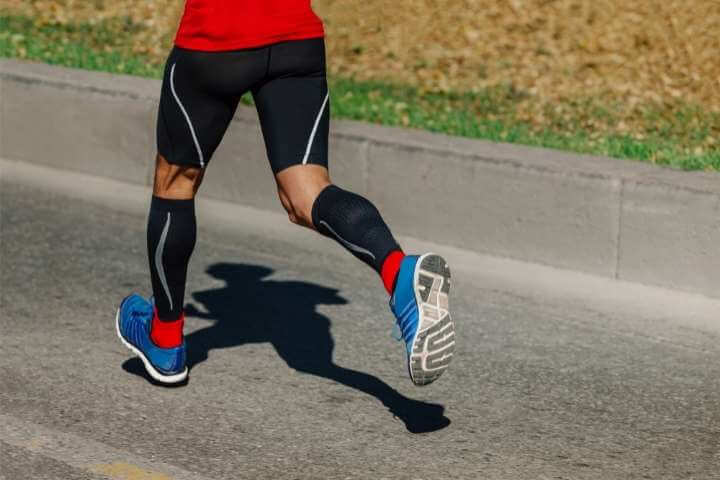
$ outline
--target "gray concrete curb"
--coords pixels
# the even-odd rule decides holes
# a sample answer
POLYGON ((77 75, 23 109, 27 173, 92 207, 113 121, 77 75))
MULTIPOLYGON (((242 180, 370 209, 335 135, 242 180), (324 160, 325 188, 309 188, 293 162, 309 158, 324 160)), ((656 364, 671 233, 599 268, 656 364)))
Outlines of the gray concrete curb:
MULTIPOLYGON (((452 137, 438 134, 334 120, 331 133, 331 170, 336 183, 365 195, 374 201, 397 233, 481 252, 606 276, 720 297, 720 255, 716 254, 720 240, 720 177, 714 174, 679 172, 639 163, 452 137)), ((12 60, 0 60, 0 157, 19 160, 141 184, 149 184, 154 153, 154 123, 160 86, 159 81, 62 68, 12 60)), ((206 196, 266 209, 279 210, 273 179, 265 158, 264 146, 253 109, 240 108, 209 169, 203 191, 206 196)))

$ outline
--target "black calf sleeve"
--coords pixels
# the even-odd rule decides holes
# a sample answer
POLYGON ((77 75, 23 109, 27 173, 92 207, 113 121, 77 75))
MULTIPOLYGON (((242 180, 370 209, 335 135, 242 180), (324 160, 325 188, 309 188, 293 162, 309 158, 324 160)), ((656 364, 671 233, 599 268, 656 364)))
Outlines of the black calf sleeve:
POLYGON ((196 225, 194 207, 194 200, 170 200, 153 196, 149 216, 147 232, 147 244, 153 292, 159 319, 166 321, 176 320, 182 312, 188 263, 195 245, 196 237, 196 225))
POLYGON ((376 208, 371 202, 359 195, 344 190, 334 185, 330 185, 323 190, 316 199, 312 209, 312 218, 315 228, 321 233, 336 240, 354 255, 380 273, 383 262, 390 252, 401 249, 376 208))

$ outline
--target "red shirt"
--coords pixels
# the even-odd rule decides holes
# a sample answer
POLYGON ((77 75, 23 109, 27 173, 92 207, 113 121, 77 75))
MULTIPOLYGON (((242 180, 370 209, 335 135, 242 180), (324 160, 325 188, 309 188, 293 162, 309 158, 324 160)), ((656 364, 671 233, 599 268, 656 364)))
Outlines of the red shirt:
POLYGON ((312 9, 310 0, 187 0, 175 43, 179 47, 192 50, 212 51, 233 50, 263 46, 283 41, 323 37, 324 31, 322 22, 312 9))

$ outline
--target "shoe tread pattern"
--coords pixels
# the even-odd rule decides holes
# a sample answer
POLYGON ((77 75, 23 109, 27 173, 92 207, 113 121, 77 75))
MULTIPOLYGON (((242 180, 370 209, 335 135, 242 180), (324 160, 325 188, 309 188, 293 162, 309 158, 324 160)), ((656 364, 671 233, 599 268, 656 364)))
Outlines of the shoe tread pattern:
POLYGON ((416 287, 421 303, 418 307, 422 312, 422 319, 417 336, 414 343, 410 360, 410 366, 414 383, 418 385, 426 385, 436 380, 448 367, 452 360, 455 349, 455 329, 449 310, 450 270, 445 260, 441 256, 431 254, 422 258, 416 287))

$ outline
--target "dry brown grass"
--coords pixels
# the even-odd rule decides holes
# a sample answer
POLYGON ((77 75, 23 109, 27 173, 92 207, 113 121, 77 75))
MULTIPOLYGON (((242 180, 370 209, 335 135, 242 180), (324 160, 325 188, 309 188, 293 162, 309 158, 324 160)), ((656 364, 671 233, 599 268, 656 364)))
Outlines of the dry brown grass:
POLYGON ((334 70, 359 76, 397 78, 432 89, 468 89, 508 82, 539 97, 557 99, 583 94, 608 94, 631 102, 646 100, 658 101, 679 98, 720 110, 720 3, 716 0, 554 0, 461 0, 445 1, 429 0, 377 1, 322 0, 317 2, 317 10, 327 17, 334 70))
MULTIPOLYGON (((314 0, 314 8, 327 24, 330 72, 343 76, 398 82, 433 91, 476 90, 499 85, 511 85, 528 96, 518 107, 519 118, 541 127, 559 115, 567 120, 587 123, 586 128, 624 130, 626 121, 629 133, 648 103, 669 111, 680 102, 700 105, 707 111, 720 113, 720 0, 634 0, 414 0, 314 0), (613 107, 612 125, 605 125, 573 110, 573 103, 588 102, 613 107)), ((0 7, 35 16, 43 22, 94 22, 118 16, 130 16, 134 21, 147 27, 136 34, 134 49, 161 60, 165 54, 181 10, 180 0, 0 0, 0 7)))

